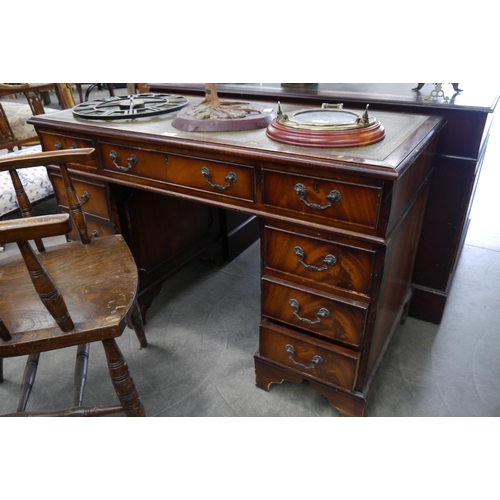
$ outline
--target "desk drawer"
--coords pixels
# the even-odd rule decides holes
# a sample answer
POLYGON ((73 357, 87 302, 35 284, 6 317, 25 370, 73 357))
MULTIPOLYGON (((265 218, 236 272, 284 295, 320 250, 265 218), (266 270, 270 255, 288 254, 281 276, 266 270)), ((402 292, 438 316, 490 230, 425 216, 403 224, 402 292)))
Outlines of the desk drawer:
POLYGON ((262 357, 298 371, 308 376, 334 385, 351 392, 355 387, 361 353, 311 338, 270 322, 262 321, 260 328, 260 336, 259 353, 262 357))
MULTIPOLYGON (((105 220, 86 214, 86 219, 88 231, 91 238, 96 238, 102 236, 113 235, 117 233, 114 226, 109 220, 105 220)), ((72 221, 72 228, 71 232, 67 235, 68 239, 74 241, 78 241, 80 237, 72 221)), ((63 207, 61 210, 67 213, 69 212, 67 208, 63 207)))
POLYGON ((264 240, 265 241, 264 264, 266 268, 275 270, 336 288, 357 293, 368 297, 370 293, 372 278, 374 274, 375 251, 355 247, 351 245, 338 243, 311 237, 266 226, 264 240))
MULTIPOLYGON (((79 180, 72 176, 74 188, 79 198, 85 213, 105 219, 110 219, 107 201, 106 189, 104 184, 100 183, 96 183, 89 180, 79 180)), ((57 195, 58 200, 61 206, 67 208, 67 201, 64 184, 62 178, 58 175, 51 172, 51 180, 57 195)))
POLYGON ((321 294, 314 291, 299 287, 281 280, 272 280, 264 276, 261 283, 262 287, 262 312, 263 316, 270 318, 350 346, 359 347, 363 339, 368 308, 368 304, 343 298, 329 294, 321 294))
MULTIPOLYGON (((57 135, 41 132, 39 135, 43 150, 46 151, 51 151, 72 149, 81 148, 95 148, 94 142, 89 139, 76 138, 69 136, 57 135)), ((84 165, 96 168, 95 160, 90 160, 83 163, 84 165)))
POLYGON ((248 201, 254 201, 255 184, 254 177, 254 168, 250 166, 220 162, 154 151, 131 148, 126 148, 116 145, 103 143, 101 147, 104 169, 115 173, 120 172, 182 187, 248 201))
POLYGON ((312 215, 333 221, 338 221, 370 229, 375 229, 378 223, 382 192, 382 187, 378 186, 359 184, 351 182, 275 172, 263 169, 263 204, 298 213, 312 215))

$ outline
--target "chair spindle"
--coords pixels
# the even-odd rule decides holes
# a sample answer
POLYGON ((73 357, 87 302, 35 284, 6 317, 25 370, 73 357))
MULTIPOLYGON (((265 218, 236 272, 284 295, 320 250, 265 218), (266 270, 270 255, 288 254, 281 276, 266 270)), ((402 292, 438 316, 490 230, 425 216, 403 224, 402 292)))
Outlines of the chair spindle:
MULTIPOLYGON (((10 170, 9 172, 15 190, 18 203, 20 211, 23 217, 34 217, 35 214, 30 201, 27 195, 21 182, 18 174, 16 170, 10 170)), ((36 237, 35 241, 38 251, 42 252, 46 250, 45 249, 42 239, 36 237)))
POLYGON ((90 237, 88 231, 82 206, 75 189, 72 181, 68 173, 66 164, 60 164, 60 170, 65 187, 70 215, 75 225, 81 241, 84 245, 90 243, 90 237))
POLYGON ((17 242, 17 243, 29 271, 30 276, 34 286, 42 302, 47 310, 58 324, 62 331, 69 332, 74 329, 74 325, 67 308, 64 300, 57 287, 28 242, 24 241, 17 242))

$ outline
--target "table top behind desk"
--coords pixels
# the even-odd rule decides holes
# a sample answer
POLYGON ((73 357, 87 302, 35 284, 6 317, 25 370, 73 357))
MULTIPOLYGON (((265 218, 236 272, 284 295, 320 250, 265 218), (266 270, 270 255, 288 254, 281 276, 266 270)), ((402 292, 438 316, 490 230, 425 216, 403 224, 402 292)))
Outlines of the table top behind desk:
MULTIPOLYGON (((490 113, 494 111, 500 96, 500 89, 491 85, 479 83, 468 83, 460 84, 461 92, 455 92, 450 84, 443 84, 443 90, 448 99, 429 97, 436 84, 426 83, 421 90, 413 90, 417 84, 409 83, 324 83, 299 85, 295 84, 265 83, 222 83, 217 85, 217 91, 220 96, 255 96, 255 99, 274 99, 291 102, 318 102, 318 100, 345 102, 354 102, 363 101, 380 104, 392 103, 427 109, 438 108, 461 110, 470 110, 490 113)), ((198 83, 148 83, 147 88, 154 92, 179 92, 185 94, 202 94, 204 90, 204 84, 198 83)))

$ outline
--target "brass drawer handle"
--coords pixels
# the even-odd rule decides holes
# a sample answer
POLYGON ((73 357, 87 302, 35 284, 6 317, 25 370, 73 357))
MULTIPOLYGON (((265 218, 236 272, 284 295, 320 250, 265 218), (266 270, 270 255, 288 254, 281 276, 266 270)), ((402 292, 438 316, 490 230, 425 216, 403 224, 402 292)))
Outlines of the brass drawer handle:
POLYGON ((289 302, 290 306, 295 310, 293 314, 301 321, 305 323, 313 325, 314 324, 320 323, 322 318, 328 318, 330 315, 330 311, 325 308, 320 308, 316 314, 316 320, 314 321, 307 318, 304 318, 299 315, 299 311, 300 307, 299 302, 295 299, 291 299, 289 302))
MULTIPOLYGON (((60 141, 56 141, 55 146, 56 149, 61 150, 63 149, 63 147, 60 141)), ((71 149, 78 149, 78 147, 74 142, 71 146, 71 149)))
POLYGON ((323 267, 320 268, 313 265, 306 264, 304 261, 305 253, 303 249, 299 246, 296 246, 293 251, 299 258, 298 262, 307 268, 307 269, 320 272, 328 269, 328 266, 332 266, 336 264, 337 260, 336 257, 331 254, 327 254, 323 260, 323 267))
POLYGON ((295 193, 300 197, 301 201, 305 203, 309 207, 316 210, 324 210, 332 206, 333 203, 339 202, 342 198, 341 193, 337 190, 333 190, 328 194, 326 198, 327 202, 327 205, 320 205, 313 203, 308 202, 305 198, 307 193, 306 188, 303 184, 297 183, 294 188, 295 193))
POLYGON ((323 363, 323 359, 320 355, 315 355, 311 358, 310 365, 308 366, 302 363, 295 360, 294 357, 295 353, 295 349, 291 344, 287 344, 285 347, 286 351, 290 354, 289 358, 293 363, 302 368, 307 369, 314 369, 316 365, 323 363))
POLYGON ((210 171, 207 167, 203 167, 201 171, 201 173, 205 178, 206 182, 212 187, 216 189, 222 190, 226 190, 230 187, 231 183, 235 183, 237 181, 237 177, 235 173, 233 172, 229 172, 227 176, 225 177, 226 185, 224 186, 216 184, 213 184, 210 180, 210 175, 211 175, 210 171))
POLYGON ((133 153, 127 160, 128 167, 125 167, 117 164, 116 161, 118 159, 118 155, 113 149, 110 153, 110 157, 113 159, 113 163, 115 167, 121 171, 125 172, 132 168, 132 166, 138 163, 138 160, 137 158, 133 153))
POLYGON ((88 192, 86 191, 85 190, 79 198, 80 198, 81 205, 84 205, 90 198, 90 196, 88 192))

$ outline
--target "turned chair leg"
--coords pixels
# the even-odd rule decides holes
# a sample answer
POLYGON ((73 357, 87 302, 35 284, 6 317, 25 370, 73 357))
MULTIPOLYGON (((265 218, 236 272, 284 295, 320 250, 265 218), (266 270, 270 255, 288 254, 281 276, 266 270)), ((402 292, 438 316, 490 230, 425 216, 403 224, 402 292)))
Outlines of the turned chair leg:
POLYGON ((77 349, 74 377, 74 392, 73 407, 81 407, 83 403, 83 398, 87 377, 89 359, 90 343, 79 345, 77 349))
POLYGON ((145 348, 148 345, 146 336, 142 317, 139 305, 136 299, 133 305, 127 321, 128 326, 135 331, 137 337, 139 341, 141 347, 145 348))
POLYGON ((128 416, 146 416, 146 413, 135 385, 129 371, 128 366, 114 338, 102 340, 107 360, 109 371, 114 388, 125 413, 128 416))
POLYGON ((26 408, 28 401, 30 395, 34 384, 37 371, 40 353, 31 353, 28 357, 25 368, 21 385, 21 393, 18 404, 17 412, 24 412, 26 408))

